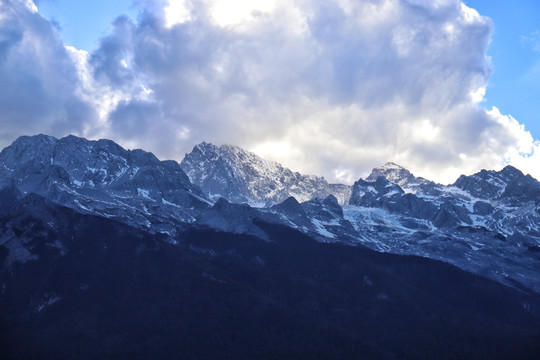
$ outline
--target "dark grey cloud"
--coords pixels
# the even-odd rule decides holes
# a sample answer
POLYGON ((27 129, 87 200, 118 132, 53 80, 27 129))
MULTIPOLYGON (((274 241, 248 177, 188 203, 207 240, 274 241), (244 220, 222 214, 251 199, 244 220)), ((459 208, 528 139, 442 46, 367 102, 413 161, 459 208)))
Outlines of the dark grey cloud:
POLYGON ((127 62, 134 52, 132 34, 137 26, 126 16, 119 16, 113 23, 113 33, 103 38, 100 43, 99 50, 94 53, 91 58, 90 65, 92 66, 94 75, 97 79, 117 88, 122 88, 134 81, 134 74, 127 67, 127 62))
POLYGON ((85 123, 95 121, 95 112, 93 106, 76 95, 79 81, 76 69, 68 55, 57 30, 31 7, 31 2, 11 0, 1 0, 0 5, 0 136, 4 145, 19 135, 43 132, 62 135, 72 132, 81 132, 85 123))

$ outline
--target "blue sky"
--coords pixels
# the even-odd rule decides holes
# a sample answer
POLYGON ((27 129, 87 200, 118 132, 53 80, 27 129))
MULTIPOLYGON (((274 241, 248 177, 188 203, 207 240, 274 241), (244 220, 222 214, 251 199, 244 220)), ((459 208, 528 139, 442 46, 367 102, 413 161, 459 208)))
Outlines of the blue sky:
POLYGON ((124 14, 135 18, 138 11, 134 8, 132 0, 95 0, 91 1, 79 0, 42 0, 36 3, 40 11, 46 18, 55 22, 60 26, 63 38, 66 44, 74 46, 78 48, 90 51, 96 48, 99 44, 99 39, 108 34, 111 30, 111 24, 115 18, 122 14, 124 14))
POLYGON ((513 2, 474 0, 325 0, 117 0, 113 1, 51 0, 33 0, 6 0, 0 8, 0 105, 0 146, 6 146, 19 135, 45 133, 59 137, 72 133, 89 138, 109 138, 128 148, 145 148, 160 157, 179 160, 200 141, 235 144, 301 172, 322 175, 331 181, 350 183, 388 161, 399 163, 418 175, 445 183, 453 182, 457 176, 511 164, 540 178, 540 122, 537 115, 540 111, 540 5, 531 0, 513 2))
POLYGON ((492 42, 488 52, 492 59, 494 72, 490 79, 490 83, 486 93, 486 103, 489 107, 496 106, 504 113, 508 113, 526 125, 536 139, 540 139, 540 2, 533 0, 501 1, 477 0, 467 0, 467 4, 478 10, 480 14, 490 17, 494 23, 494 30, 492 42))

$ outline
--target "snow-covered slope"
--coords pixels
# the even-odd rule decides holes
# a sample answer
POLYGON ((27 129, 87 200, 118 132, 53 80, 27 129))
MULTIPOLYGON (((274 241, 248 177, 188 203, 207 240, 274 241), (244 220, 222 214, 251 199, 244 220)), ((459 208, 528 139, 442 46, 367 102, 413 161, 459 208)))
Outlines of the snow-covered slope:
POLYGON ((186 154, 181 164, 182 168, 194 184, 198 185, 210 199, 216 200, 220 197, 225 197, 229 202, 246 203, 258 207, 268 206, 279 203, 291 196, 301 202, 316 198, 324 198, 333 193, 342 203, 346 203, 350 187, 343 185, 331 185, 322 177, 303 175, 292 171, 275 162, 265 160, 254 154, 235 146, 225 145, 218 147, 208 143, 204 142, 195 146, 190 154, 186 154))
POLYGON ((424 179, 415 178, 411 173, 393 163, 375 169, 365 181, 361 179, 354 184, 349 206, 344 209, 345 219, 349 220, 358 232, 358 240, 363 244, 378 250, 403 254, 415 254, 450 262, 464 269, 508 283, 519 283, 540 292, 540 263, 538 255, 540 249, 540 182, 510 166, 500 171, 483 171, 470 176, 461 176, 454 185, 443 186, 424 179))

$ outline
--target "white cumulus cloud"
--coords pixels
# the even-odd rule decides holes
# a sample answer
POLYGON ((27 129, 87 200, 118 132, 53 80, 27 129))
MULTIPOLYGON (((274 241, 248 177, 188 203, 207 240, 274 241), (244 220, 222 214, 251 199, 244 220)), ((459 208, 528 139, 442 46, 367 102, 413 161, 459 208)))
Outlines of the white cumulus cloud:
MULTIPOLYGON (((57 133, 75 131, 90 137, 108 137, 126 146, 146 148, 163 158, 181 159, 199 141, 240 145, 299 171, 323 175, 332 181, 350 182, 368 174, 371 168, 391 160, 403 165, 419 175, 443 182, 452 182, 460 173, 470 173, 483 168, 498 168, 511 163, 538 178, 540 174, 533 165, 539 153, 538 144, 517 120, 494 109, 483 110, 482 102, 492 69, 486 53, 492 30, 491 21, 457 0, 424 1, 420 0, 278 0, 254 1, 167 0, 159 11, 142 6, 138 20, 121 17, 114 22, 112 32, 103 38, 98 49, 90 54, 61 46, 61 40, 53 27, 26 7, 28 13, 10 14, 12 42, 19 51, 4 50, 4 42, 0 41, 0 73, 9 61, 14 63, 28 56, 29 45, 16 40, 38 22, 52 35, 46 38, 36 32, 34 46, 51 43, 55 53, 43 51, 46 71, 38 71, 31 61, 18 70, 24 75, 39 73, 39 82, 61 82, 65 93, 44 89, 44 101, 56 105, 50 116, 26 115, 35 130, 57 133), (69 107, 71 101, 86 108, 77 119, 64 115, 64 126, 55 130, 53 117, 69 107), (44 76, 67 70, 69 81, 61 80, 62 76, 44 76), (60 65, 46 61, 53 58, 61 59, 60 65)), ((10 115, 4 115, 4 124, 20 116, 15 109, 10 115)), ((6 138, 20 130, 13 128, 1 135, 6 138)))

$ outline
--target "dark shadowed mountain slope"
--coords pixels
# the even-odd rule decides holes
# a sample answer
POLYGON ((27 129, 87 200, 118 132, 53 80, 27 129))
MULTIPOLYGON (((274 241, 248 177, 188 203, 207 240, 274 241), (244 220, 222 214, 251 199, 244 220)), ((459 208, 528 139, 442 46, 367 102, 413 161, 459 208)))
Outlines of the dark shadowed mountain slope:
POLYGON ((148 233, 107 218, 83 214, 55 204, 37 195, 30 195, 13 204, 11 214, 0 217, 0 228, 3 234, 9 233, 29 252, 27 262, 18 261, 6 268, 11 258, 5 244, 0 245, 2 268, 0 275, 0 345, 3 359, 67 358, 90 359, 240 359, 283 359, 411 359, 426 358, 449 359, 536 359, 539 353, 540 322, 533 314, 538 312, 538 298, 470 274, 444 263, 416 257, 377 253, 364 248, 321 243, 285 226, 260 222, 256 224, 269 236, 267 240, 194 226, 187 228, 171 242, 164 235, 148 233))

